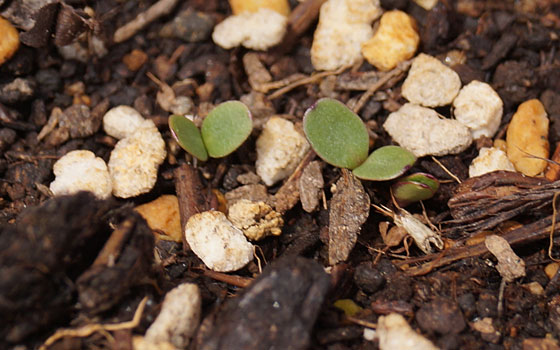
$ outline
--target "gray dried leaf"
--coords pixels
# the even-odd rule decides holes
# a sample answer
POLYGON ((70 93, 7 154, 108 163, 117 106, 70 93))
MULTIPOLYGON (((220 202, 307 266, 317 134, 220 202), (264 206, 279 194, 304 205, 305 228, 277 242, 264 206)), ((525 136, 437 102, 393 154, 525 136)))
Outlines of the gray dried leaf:
POLYGON ((305 167, 305 168, 300 179, 299 184, 300 199, 303 209, 307 212, 311 213, 317 208, 321 196, 321 192, 324 186, 324 181, 322 176, 320 162, 318 161, 314 161, 305 167))
POLYGON ((359 180, 352 175, 348 170, 344 169, 342 175, 336 184, 337 190, 330 201, 329 220, 329 265, 334 265, 347 259, 350 252, 354 246, 357 240, 357 236, 361 228, 361 226, 369 216, 370 199, 359 180))

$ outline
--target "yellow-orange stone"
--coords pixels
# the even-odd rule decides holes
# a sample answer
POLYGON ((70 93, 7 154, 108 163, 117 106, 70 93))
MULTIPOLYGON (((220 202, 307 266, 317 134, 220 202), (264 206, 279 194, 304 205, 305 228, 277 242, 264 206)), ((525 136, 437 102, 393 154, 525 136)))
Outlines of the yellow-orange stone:
POLYGON ((237 15, 243 12, 258 12, 259 9, 263 8, 267 8, 272 10, 285 16, 288 16, 290 13, 290 8, 288 0, 229 0, 233 15, 237 15))
POLYGON ((0 65, 1 65, 13 56, 18 49, 20 44, 18 31, 10 22, 1 17, 0 18, 0 65))
POLYGON ((378 29, 371 39, 370 39, 362 45, 362 53, 368 62, 380 70, 385 71, 395 68, 397 64, 411 58, 416 51, 419 44, 420 38, 417 32, 417 26, 415 20, 404 12, 396 10, 384 13, 380 20, 378 29))
POLYGON ((170 240, 177 242, 182 242, 182 233, 180 221, 178 200, 176 196, 172 195, 163 195, 155 200, 141 205, 135 208, 135 209, 147 222, 150 228, 163 234, 159 235, 160 238, 170 240))
POLYGON ((140 50, 136 49, 135 49, 130 52, 130 53, 125 55, 123 58, 123 62, 127 67, 130 71, 136 71, 142 67, 147 61, 148 57, 146 53, 140 50))
POLYGON ((549 157, 549 150, 548 133, 549 121, 544 107, 538 99, 533 99, 520 104, 508 127, 506 139, 508 157, 518 171, 528 176, 535 176, 543 172, 546 167, 547 163, 545 159, 549 157))

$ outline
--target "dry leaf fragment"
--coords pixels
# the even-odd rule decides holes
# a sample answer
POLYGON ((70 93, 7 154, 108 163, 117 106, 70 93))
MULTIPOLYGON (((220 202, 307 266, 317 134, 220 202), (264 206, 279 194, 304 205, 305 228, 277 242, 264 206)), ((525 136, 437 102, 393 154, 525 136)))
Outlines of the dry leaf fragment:
POLYGON ((502 237, 495 235, 486 236, 485 244, 488 249, 498 260, 496 268, 502 277, 507 282, 511 282, 517 278, 525 276, 525 264, 523 260, 513 252, 508 242, 502 237))
POLYGON ((329 265, 334 265, 347 259, 350 252, 354 246, 357 240, 357 236, 362 224, 365 222, 369 214, 370 199, 359 180, 352 175, 348 170, 344 169, 341 178, 337 181, 336 186, 337 190, 331 199, 329 215, 329 265))

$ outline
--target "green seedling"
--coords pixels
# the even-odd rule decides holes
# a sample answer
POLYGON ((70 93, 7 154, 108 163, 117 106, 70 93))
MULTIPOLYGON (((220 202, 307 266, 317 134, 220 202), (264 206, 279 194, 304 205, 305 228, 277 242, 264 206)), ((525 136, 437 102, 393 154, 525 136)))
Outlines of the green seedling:
POLYGON ((424 173, 417 173, 398 179, 392 186, 392 193, 397 203, 401 208, 413 202, 431 198, 437 191, 439 187, 439 183, 432 175, 424 173))
POLYGON ((252 130, 252 121, 249 109, 242 103, 238 101, 227 101, 219 105, 212 110, 204 120, 200 129, 189 119, 183 116, 177 115, 172 115, 169 119, 169 126, 173 136, 181 147, 196 158, 202 161, 206 161, 208 157, 219 158, 227 156, 236 150, 249 136, 252 130))
MULTIPOLYGON (((333 99, 325 98, 320 100, 306 111, 303 122, 303 128, 306 136, 312 148, 324 161, 334 166, 351 169, 356 177, 364 180, 377 181, 385 181, 397 178, 410 169, 416 161, 416 157, 409 151, 399 146, 386 146, 378 148, 368 156, 369 138, 366 127, 359 116, 354 113, 342 103, 333 99)), ((395 184, 394 190, 398 190, 398 202, 407 204, 419 200, 431 198, 439 186, 436 179, 428 174, 413 174, 410 179, 400 180, 395 184)))

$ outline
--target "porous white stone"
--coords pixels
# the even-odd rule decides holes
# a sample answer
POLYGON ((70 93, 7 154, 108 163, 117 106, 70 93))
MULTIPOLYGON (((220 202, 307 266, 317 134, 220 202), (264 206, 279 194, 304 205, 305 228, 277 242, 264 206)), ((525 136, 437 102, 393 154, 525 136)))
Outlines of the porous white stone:
POLYGON ((105 199, 111 195, 112 187, 111 179, 105 161, 90 151, 86 150, 76 150, 68 153, 59 159, 53 166, 53 171, 56 177, 54 181, 50 184, 50 189, 55 196, 76 193, 80 191, 89 191, 99 198, 105 199))
POLYGON ((474 159, 469 167, 469 177, 473 177, 482 175, 491 172, 501 170, 511 171, 515 172, 516 171, 514 166, 508 158, 506 153, 502 150, 492 147, 493 148, 482 147, 479 152, 479 155, 474 159))
POLYGON ((456 120, 443 118, 434 110, 413 104, 407 103, 401 107, 398 111, 391 113, 383 125, 385 129, 397 143, 404 148, 410 151, 417 157, 421 157, 427 155, 432 155, 439 156, 459 153, 466 149, 472 142, 472 137, 469 128, 465 126, 456 120))
POLYGON ((201 297, 199 289, 197 285, 192 283, 185 283, 176 287, 167 293, 164 299, 161 310, 157 317, 148 329, 145 335, 145 340, 152 343, 170 343, 179 349, 183 349, 187 347, 199 324, 201 312, 201 297))
POLYGON ((377 323, 376 334, 379 340, 379 350, 393 350, 397 349, 402 350, 437 350, 438 348, 429 340, 414 331, 406 321, 402 315, 396 313, 392 313, 386 316, 380 316, 377 323))
POLYGON ((103 117, 103 128, 108 135, 120 140, 133 134, 136 129, 141 125, 144 119, 140 113, 130 106, 120 105, 109 110, 103 117))
POLYGON ((291 175, 310 147, 305 137, 296 130, 293 123, 281 117, 271 117, 264 126, 261 134, 256 141, 257 160, 256 161, 256 172, 267 186, 271 186, 277 182, 291 175))
POLYGON ((185 228, 185 237, 191 249, 204 263, 211 270, 223 272, 235 271, 243 267, 253 259, 253 245, 247 241, 242 231, 234 226, 221 211, 206 211, 192 216, 188 221, 185 228))
POLYGON ((241 45, 247 48, 257 50, 265 50, 279 43, 282 39, 286 31, 287 25, 287 18, 275 11, 267 8, 262 8, 255 12, 244 12, 240 14, 231 16, 215 26, 212 38, 216 44, 225 49, 229 49, 241 45))
POLYGON ((319 20, 314 36, 311 51, 311 61, 316 70, 333 70, 343 66, 353 64, 361 58, 361 48, 362 44, 372 37, 373 33, 371 23, 381 15, 382 10, 380 6, 379 0, 329 0, 321 6, 319 20))
POLYGON ((159 165, 163 162, 166 156, 165 143, 154 123, 150 120, 144 120, 139 127, 137 127, 133 134, 119 141, 112 152, 110 158, 108 166, 113 185, 113 194, 118 197, 123 198, 130 198, 150 191, 155 184, 159 165))
POLYGON ((478 138, 482 136, 493 137, 499 127, 503 112, 503 103, 500 97, 489 84, 474 80, 462 88, 453 102, 454 111, 454 115, 457 120, 470 128, 474 139, 478 138))
POLYGON ((402 86, 402 96, 412 103, 428 107, 433 107, 442 106, 450 104, 457 95, 461 86, 461 82, 458 74, 450 68, 440 62, 437 58, 421 53, 414 60, 407 77, 402 86))
POLYGON ((282 215, 274 210, 267 204, 262 201, 255 202, 245 199, 241 199, 228 208, 228 217, 234 226, 242 230, 246 237, 251 240, 257 241, 271 235, 277 236, 282 233, 281 229, 283 225, 282 215))

